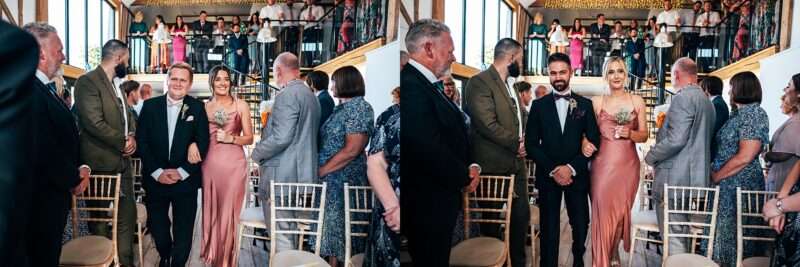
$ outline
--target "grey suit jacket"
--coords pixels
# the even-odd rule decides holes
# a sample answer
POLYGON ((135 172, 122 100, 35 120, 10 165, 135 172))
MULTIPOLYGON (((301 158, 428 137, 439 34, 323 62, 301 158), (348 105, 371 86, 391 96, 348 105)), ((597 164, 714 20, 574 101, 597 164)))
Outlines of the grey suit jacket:
POLYGON ((290 182, 313 183, 318 181, 318 134, 320 115, 320 105, 316 97, 308 87, 301 80, 294 80, 287 84, 276 97, 272 112, 261 140, 253 150, 252 159, 260 165, 262 178, 270 179, 279 182, 290 182), (275 170, 266 170, 273 167, 275 170))
POLYGON ((655 179, 654 190, 660 197, 665 183, 675 186, 691 186, 704 187, 709 185, 710 179, 710 145, 712 140, 715 120, 715 111, 713 105, 698 86, 688 86, 673 96, 664 124, 658 132, 655 145, 649 152, 645 158, 646 163, 655 167, 655 179))

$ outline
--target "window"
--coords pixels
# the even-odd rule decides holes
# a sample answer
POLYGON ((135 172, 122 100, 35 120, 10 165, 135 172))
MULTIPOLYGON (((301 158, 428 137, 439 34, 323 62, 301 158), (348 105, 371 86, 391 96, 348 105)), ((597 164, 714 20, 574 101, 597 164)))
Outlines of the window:
POLYGON ((58 0, 48 2, 48 10, 49 24, 56 28, 64 46, 67 59, 66 64, 89 70, 99 65, 101 47, 107 41, 116 37, 116 11, 111 4, 104 0, 58 0))
POLYGON ((445 2, 445 23, 450 27, 455 47, 456 60, 461 63, 478 68, 483 68, 489 65, 493 59, 493 52, 494 46, 499 39, 509 37, 514 37, 514 32, 516 19, 512 8, 503 0, 454 0, 445 2))

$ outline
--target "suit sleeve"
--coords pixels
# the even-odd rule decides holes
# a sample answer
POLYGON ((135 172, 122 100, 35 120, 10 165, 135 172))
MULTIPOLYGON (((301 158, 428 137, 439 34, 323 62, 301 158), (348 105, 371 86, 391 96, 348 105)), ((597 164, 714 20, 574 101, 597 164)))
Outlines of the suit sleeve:
POLYGON ((551 172, 555 167, 554 161, 547 156, 541 143, 543 126, 541 119, 541 111, 537 102, 535 101, 532 105, 527 124, 525 139, 525 144, 527 156, 528 158, 533 160, 538 168, 540 168, 547 173, 551 172))
POLYGON ((519 144, 519 139, 518 132, 506 128, 499 124, 496 112, 497 106, 496 106, 489 88, 485 82, 476 76, 475 78, 469 80, 466 87, 466 108, 472 121, 476 133, 489 140, 513 152, 517 151, 519 144))
POLYGON ((120 152, 124 151, 125 141, 127 134, 109 125, 105 120, 102 109, 102 100, 98 89, 89 80, 87 75, 78 79, 75 85, 75 99, 78 118, 85 132, 81 134, 91 135, 107 145, 116 149, 120 152))
MULTIPOLYGON (((209 143, 210 139, 208 118, 203 105, 199 100, 193 100, 193 107, 194 111, 193 113, 196 118, 196 126, 192 135, 192 140, 188 143, 196 143, 197 146, 202 158, 205 159, 209 148, 209 143)), ((188 161, 184 160, 180 167, 187 171, 191 175, 196 175, 200 173, 202 161, 196 164, 190 164, 188 161)))
POLYGON ((136 130, 137 152, 142 161, 142 173, 149 176, 152 172, 161 167, 162 166, 156 166, 155 158, 152 149, 152 140, 149 134, 152 132, 151 125, 152 125, 151 121, 153 117, 151 110, 154 103, 149 101, 144 103, 137 122, 138 126, 136 130))
MULTIPOLYGON (((585 126, 585 136, 589 142, 590 142, 598 149, 600 149, 600 135, 594 110, 593 105, 591 101, 587 101, 587 106, 584 110, 586 114, 586 119, 584 120, 585 126)), ((579 152, 569 163, 575 170, 578 175, 587 171, 588 171, 588 163, 589 159, 579 152)))
POLYGON ((278 96, 275 101, 275 106, 270 117, 270 126, 275 127, 272 131, 274 134, 267 136, 256 145, 252 153, 252 159, 256 162, 261 163, 272 158, 279 153, 283 151, 291 144, 294 135, 297 130, 297 126, 300 114, 300 106, 297 102, 297 92, 293 91, 286 91, 278 96))
POLYGON ((673 156, 679 152, 686 144, 690 135, 689 131, 694 123, 695 117, 688 102, 690 101, 681 95, 676 95, 673 99, 672 103, 667 113, 669 118, 669 123, 659 131, 665 131, 663 140, 659 140, 648 153, 645 158, 645 162, 651 166, 655 165, 664 160, 673 156))

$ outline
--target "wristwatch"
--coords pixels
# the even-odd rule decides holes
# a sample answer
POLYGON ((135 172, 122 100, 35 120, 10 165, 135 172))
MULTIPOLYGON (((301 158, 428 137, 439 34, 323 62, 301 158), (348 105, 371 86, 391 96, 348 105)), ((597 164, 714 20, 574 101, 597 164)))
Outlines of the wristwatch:
POLYGON ((783 206, 782 199, 778 199, 776 203, 776 207, 781 214, 785 213, 784 212, 784 210, 782 206, 783 206))

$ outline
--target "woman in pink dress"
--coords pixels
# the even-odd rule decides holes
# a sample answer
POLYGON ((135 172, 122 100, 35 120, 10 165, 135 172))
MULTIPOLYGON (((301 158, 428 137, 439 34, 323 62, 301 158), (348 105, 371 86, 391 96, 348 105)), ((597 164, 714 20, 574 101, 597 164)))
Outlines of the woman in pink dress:
POLYGON ((172 37, 173 35, 173 63, 185 62, 186 48, 187 40, 185 36, 188 31, 188 26, 184 22, 182 16, 176 16, 176 25, 172 27, 171 32, 172 37))
MULTIPOLYGON (((628 79, 627 69, 623 59, 619 57, 612 57, 603 66, 603 77, 608 83, 610 94, 596 97, 592 99, 601 135, 600 149, 591 164, 591 233, 593 266, 601 267, 619 264, 618 246, 620 239, 624 241, 626 252, 630 246, 630 212, 639 186, 640 163, 635 144, 644 142, 648 139, 649 133, 646 122, 645 102, 641 97, 626 92, 624 87, 628 79)), ((584 155, 592 155, 596 150, 591 143, 584 141, 584 155)))
POLYGON ((209 81, 213 96, 205 107, 209 120, 210 138, 209 149, 205 159, 200 159, 194 147, 190 147, 189 162, 202 161, 203 184, 202 223, 201 259, 208 265, 218 267, 237 267, 236 250, 236 244, 237 228, 245 194, 247 179, 247 163, 243 146, 253 144, 253 138, 251 118, 248 105, 245 101, 240 101, 231 95, 231 81, 230 70, 222 66, 216 66, 210 71, 209 81))
POLYGON ((579 76, 583 66, 583 50, 584 44, 583 39, 586 34, 586 30, 581 24, 580 19, 575 19, 573 26, 568 33, 568 37, 570 41, 569 50, 570 62, 573 69, 579 76))

